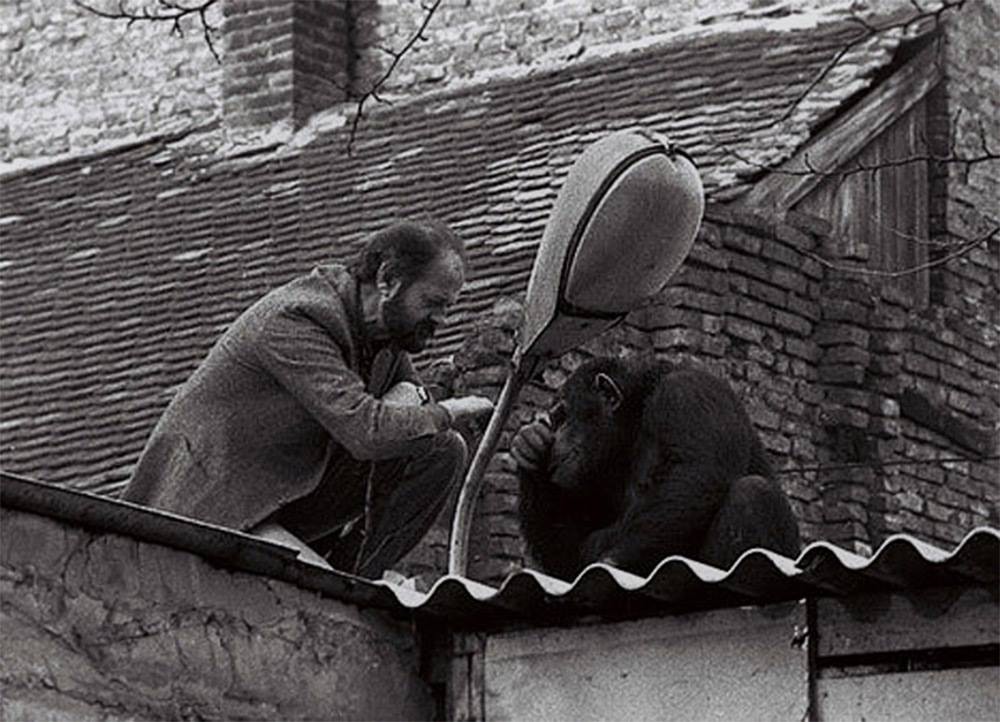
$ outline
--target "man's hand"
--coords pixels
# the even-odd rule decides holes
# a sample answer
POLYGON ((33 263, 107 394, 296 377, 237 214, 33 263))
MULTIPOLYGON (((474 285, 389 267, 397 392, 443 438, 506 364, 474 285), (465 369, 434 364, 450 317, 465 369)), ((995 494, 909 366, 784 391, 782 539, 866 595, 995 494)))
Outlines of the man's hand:
POLYGON ((416 384, 406 381, 401 381, 392 386, 384 395, 381 400, 385 403, 394 405, 415 406, 421 405, 426 397, 421 395, 419 388, 416 384))
POLYGON ((554 433, 547 419, 543 417, 543 419, 532 422, 521 427, 512 440, 510 450, 511 455, 522 470, 530 472, 537 472, 542 468, 549 454, 553 441, 554 433))
POLYGON ((466 421, 483 417, 491 413, 493 409, 493 404, 488 398, 479 396, 467 396, 463 397, 453 398, 443 400, 437 403, 448 411, 454 424, 459 424, 466 421))
MULTIPOLYGON (((479 396, 466 396, 455 398, 446 399, 437 403, 448 411, 454 424, 460 424, 473 419, 478 419, 491 413, 493 409, 493 403, 487 398, 479 396)), ((392 386, 381 399, 385 403, 396 405, 421 405, 428 399, 426 392, 412 382, 402 381, 392 386)))

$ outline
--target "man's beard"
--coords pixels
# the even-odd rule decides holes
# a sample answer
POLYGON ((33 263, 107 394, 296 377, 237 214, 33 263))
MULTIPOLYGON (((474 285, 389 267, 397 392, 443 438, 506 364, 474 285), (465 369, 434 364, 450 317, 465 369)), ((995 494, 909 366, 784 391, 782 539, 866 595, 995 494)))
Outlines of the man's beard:
POLYGON ((436 330, 436 325, 428 321, 415 323, 411 320, 403 307, 400 297, 396 297, 386 301, 383 307, 383 315, 386 328, 389 332, 393 343, 402 349, 409 352, 419 352, 425 348, 436 330))

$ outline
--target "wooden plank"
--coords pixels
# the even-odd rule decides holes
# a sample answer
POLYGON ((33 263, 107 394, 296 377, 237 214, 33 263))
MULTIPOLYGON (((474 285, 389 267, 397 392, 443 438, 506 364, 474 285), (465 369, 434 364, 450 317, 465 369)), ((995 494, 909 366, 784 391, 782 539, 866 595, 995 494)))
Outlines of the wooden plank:
POLYGON ((483 656, 485 641, 481 634, 455 634, 453 638, 452 654, 447 682, 447 719, 456 721, 469 722, 483 720, 483 705, 482 701, 483 683, 483 656))
MULTIPOLYGON (((779 170, 798 172, 812 167, 827 170, 840 168, 927 94, 941 80, 942 75, 937 58, 937 45, 933 44, 922 51, 888 79, 871 91, 858 105, 851 109, 812 139, 791 158, 780 166, 779 170)), ((742 198, 741 205, 751 209, 774 209, 785 212, 825 179, 816 174, 789 175, 778 172, 764 177, 742 198)))
POLYGON ((808 710, 808 655, 804 645, 793 643, 807 626, 804 602, 766 607, 722 610, 674 617, 581 627, 521 631, 491 636, 487 643, 485 678, 486 719, 492 720, 534 720, 582 722, 586 720, 709 719, 802 720, 808 710))
MULTIPOLYGON (((912 235, 920 241, 913 243, 913 267, 926 264, 929 259, 929 198, 930 194, 929 163, 925 161, 913 165, 911 182, 912 196, 914 205, 912 235)), ((910 134, 910 146, 914 154, 927 154, 926 140, 927 134, 927 121, 926 100, 922 100, 918 107, 911 111, 915 117, 909 128, 910 134)), ((930 288, 930 271, 925 269, 915 276, 914 293, 914 305, 921 309, 929 306, 930 288)))
POLYGON ((961 589, 934 589, 902 594, 875 594, 854 596, 845 599, 825 598, 817 600, 818 656, 867 654, 922 649, 933 649, 994 644, 1000 641, 1000 620, 997 597, 987 589, 973 587, 961 589))
POLYGON ((1000 720, 1000 672, 997 667, 981 667, 822 679, 817 680, 816 721, 823 722, 834 720, 878 720, 882 722, 940 722, 944 720, 951 722, 1000 720))

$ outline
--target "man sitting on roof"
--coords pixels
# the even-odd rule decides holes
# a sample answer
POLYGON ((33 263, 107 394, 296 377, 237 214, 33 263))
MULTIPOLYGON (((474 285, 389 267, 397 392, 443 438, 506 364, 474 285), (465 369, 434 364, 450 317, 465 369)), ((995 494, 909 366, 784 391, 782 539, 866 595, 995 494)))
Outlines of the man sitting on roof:
POLYGON ((315 550, 336 567, 376 579, 421 539, 460 482, 467 456, 465 442, 451 426, 491 410, 490 400, 474 396, 432 402, 421 385, 407 354, 424 348, 463 286, 467 260, 463 244, 444 223, 431 221, 398 223, 371 235, 353 266, 325 265, 267 294, 235 320, 173 399, 150 436, 123 499, 288 542, 316 562, 315 550))

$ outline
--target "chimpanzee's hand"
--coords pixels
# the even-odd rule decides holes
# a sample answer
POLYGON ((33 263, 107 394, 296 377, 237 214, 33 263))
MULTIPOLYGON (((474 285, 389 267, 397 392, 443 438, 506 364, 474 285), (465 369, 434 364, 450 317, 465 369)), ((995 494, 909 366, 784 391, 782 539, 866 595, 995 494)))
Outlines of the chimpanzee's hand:
POLYGON ((510 452, 515 462, 524 472, 538 472, 544 466, 553 442, 554 434, 547 417, 522 426, 515 435, 511 443, 510 452))

